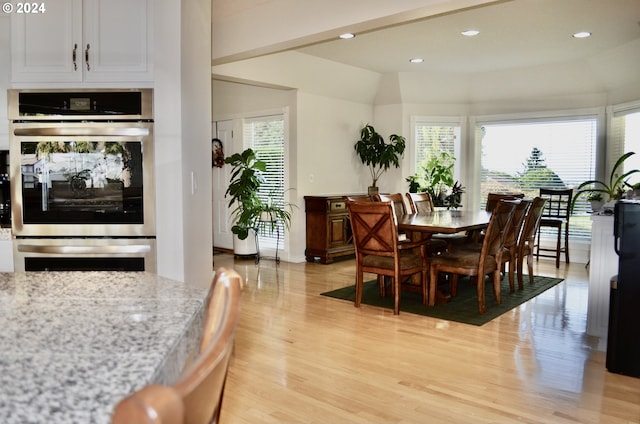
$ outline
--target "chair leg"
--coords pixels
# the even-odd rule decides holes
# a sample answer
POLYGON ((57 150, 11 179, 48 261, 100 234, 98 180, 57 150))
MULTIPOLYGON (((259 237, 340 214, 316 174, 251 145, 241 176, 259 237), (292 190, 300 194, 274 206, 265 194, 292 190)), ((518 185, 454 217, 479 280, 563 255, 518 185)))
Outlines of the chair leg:
POLYGON ((449 276, 450 280, 450 293, 452 297, 453 297, 457 296, 458 292, 458 285, 459 275, 454 273, 449 276))
POLYGON ((421 270, 421 277, 422 299, 422 303, 423 305, 427 305, 428 299, 428 293, 427 289, 428 281, 428 273, 426 269, 421 270))
POLYGON ((437 287, 438 279, 438 275, 439 271, 436 265, 431 265, 429 268, 428 291, 428 297, 427 301, 429 306, 434 306, 435 304, 437 287))
POLYGON ((527 254, 527 265, 528 269, 529 283, 532 284, 534 283, 533 272, 533 254, 531 251, 528 256, 527 254))
POLYGON ((541 234, 541 227, 538 228, 537 237, 537 243, 535 243, 536 238, 534 236, 534 246, 536 249, 535 255, 538 262, 540 253, 541 234))
POLYGON ((400 298, 401 286, 400 288, 401 283, 400 276, 398 272, 396 272, 396 274, 394 278, 393 277, 394 303, 394 315, 398 315, 399 313, 399 306, 400 298))
POLYGON ((561 241, 562 237, 561 226, 560 228, 559 226, 557 235, 556 252, 556 268, 559 268, 561 249, 561 241))
POLYGON ((517 266, 517 271, 518 287, 519 289, 523 289, 523 263, 524 257, 519 254, 518 254, 516 266, 517 266))
POLYGON ((354 306, 356 307, 360 307, 361 302, 362 298, 363 286, 363 273, 361 270, 357 270, 356 273, 356 278, 355 297, 354 306))
POLYGON ((380 275, 378 275, 377 278, 377 280, 379 288, 379 293, 380 297, 385 297, 386 295, 386 286, 385 288, 386 282, 384 276, 380 275))
POLYGON ((517 252, 516 252, 515 248, 510 251, 510 252, 508 272, 509 272, 509 278, 510 292, 514 292, 515 290, 515 279, 516 259, 517 261, 516 256, 517 252))
POLYGON ((486 312, 485 295, 485 280, 484 276, 479 275, 477 281, 477 289, 478 305, 479 313, 483 314, 484 313, 486 312))
POLYGON ((501 274, 498 269, 492 274, 493 280, 493 287, 494 297, 497 303, 497 304, 501 304, 501 274))
POLYGON ((568 224, 565 224, 565 261, 568 265, 570 263, 569 256, 569 231, 568 224))

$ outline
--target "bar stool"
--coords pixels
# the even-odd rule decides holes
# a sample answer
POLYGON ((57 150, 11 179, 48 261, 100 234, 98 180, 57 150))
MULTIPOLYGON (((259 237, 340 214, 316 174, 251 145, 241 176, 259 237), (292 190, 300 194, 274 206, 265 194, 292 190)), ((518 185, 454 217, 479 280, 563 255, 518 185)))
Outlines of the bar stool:
POLYGON ((570 207, 573 195, 573 189, 565 189, 559 190, 540 188, 540 197, 546 199, 546 203, 542 215, 538 232, 538 241, 536 251, 536 260, 540 257, 548 257, 555 258, 556 264, 556 268, 559 268, 560 259, 560 255, 564 252, 566 264, 570 263, 569 256, 569 233, 570 207), (556 248, 545 247, 541 247, 540 235, 543 227, 556 229, 557 233, 556 248), (553 254, 541 254, 540 251, 547 252, 553 252, 553 254), (564 238, 564 245, 562 245, 562 238, 564 238))

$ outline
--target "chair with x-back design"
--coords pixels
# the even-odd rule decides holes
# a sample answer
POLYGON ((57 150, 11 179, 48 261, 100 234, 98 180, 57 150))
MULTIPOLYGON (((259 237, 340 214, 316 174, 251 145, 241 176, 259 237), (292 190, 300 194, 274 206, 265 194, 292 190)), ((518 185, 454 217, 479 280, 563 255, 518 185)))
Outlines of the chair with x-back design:
POLYGON ((422 295, 423 304, 427 304, 427 269, 426 240, 420 240, 414 241, 409 239, 402 242, 398 242, 397 219, 391 202, 359 202, 347 201, 354 243, 356 258, 356 289, 355 306, 359 307, 361 303, 365 272, 377 274, 381 297, 384 293, 384 276, 391 277, 394 300, 394 314, 399 314, 399 306, 401 290, 404 280, 408 279, 408 284, 412 284, 409 277, 415 274, 420 274, 420 283, 419 288, 422 295))

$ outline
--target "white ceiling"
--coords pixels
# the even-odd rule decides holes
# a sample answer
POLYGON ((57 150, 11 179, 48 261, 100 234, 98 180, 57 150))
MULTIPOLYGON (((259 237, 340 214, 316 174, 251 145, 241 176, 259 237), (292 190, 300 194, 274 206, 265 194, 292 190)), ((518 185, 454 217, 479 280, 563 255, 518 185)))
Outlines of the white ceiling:
POLYGON ((578 62, 607 57, 607 53, 637 45, 640 35, 640 0, 515 0, 431 18, 425 20, 361 34, 350 40, 334 40, 300 48, 298 52, 382 73, 398 72, 477 73, 520 69, 567 62, 578 62), (593 35, 586 39, 574 39, 571 34, 578 31, 590 31, 593 35), (482 31, 475 37, 464 37, 459 32, 472 28, 482 31), (419 56, 425 59, 422 64, 411 64, 408 59, 419 56))

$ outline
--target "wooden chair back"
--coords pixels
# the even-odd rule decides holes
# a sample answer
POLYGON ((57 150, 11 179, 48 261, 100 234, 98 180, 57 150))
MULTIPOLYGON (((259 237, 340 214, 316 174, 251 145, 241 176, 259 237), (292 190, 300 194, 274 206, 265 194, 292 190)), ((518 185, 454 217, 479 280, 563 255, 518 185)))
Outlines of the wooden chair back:
POLYGON ((514 200, 515 206, 513 217, 508 231, 505 236, 504 245, 505 249, 509 249, 513 248, 517 245, 527 211, 531 205, 533 199, 526 199, 524 198, 519 200, 514 200))
POLYGON ((156 384, 151 384, 128 396, 117 404, 112 419, 112 424, 206 424, 218 421, 223 397, 227 373, 234 342, 238 320, 242 286, 242 280, 239 274, 232 270, 221 268, 216 271, 206 302, 206 315, 199 355, 192 364, 187 366, 178 381, 169 386, 156 384))
POLYGON ((398 238, 397 227, 397 220, 392 202, 386 201, 379 201, 377 202, 349 202, 348 204, 352 231, 356 256, 361 255, 394 256, 397 251, 398 238))
POLYGON ((524 221, 521 235, 518 241, 516 252, 518 283, 519 288, 523 289, 523 273, 525 256, 527 259, 527 264, 530 284, 533 284, 533 258, 535 239, 538 232, 546 200, 540 196, 533 199, 533 200, 524 221))
POLYGON ((510 227, 513 217, 516 205, 511 202, 498 202, 492 213, 490 221, 483 240, 480 257, 481 262, 489 255, 495 257, 501 255, 502 251, 504 247, 505 237, 510 227))
POLYGON ((409 201, 409 204, 411 209, 411 213, 422 213, 433 212, 435 208, 430 194, 425 192, 426 193, 406 193, 406 196, 409 201))
POLYGON ((515 200, 524 198, 524 193, 488 193, 485 208, 486 211, 492 211, 498 203, 502 200, 515 200))
POLYGON ((379 194, 375 195, 378 202, 391 202, 393 205, 394 211, 397 218, 398 219, 404 214, 408 213, 404 200, 404 196, 400 193, 396 193, 392 194, 379 194))
POLYGON ((517 245, 521 248, 524 244, 528 244, 532 250, 533 248, 536 236, 547 200, 541 197, 537 197, 532 200, 532 202, 523 224, 522 233, 517 245))

